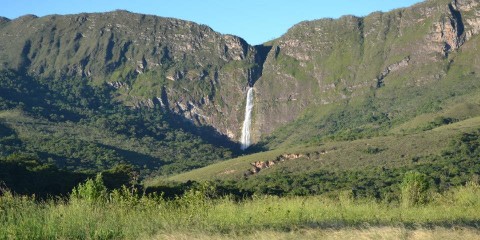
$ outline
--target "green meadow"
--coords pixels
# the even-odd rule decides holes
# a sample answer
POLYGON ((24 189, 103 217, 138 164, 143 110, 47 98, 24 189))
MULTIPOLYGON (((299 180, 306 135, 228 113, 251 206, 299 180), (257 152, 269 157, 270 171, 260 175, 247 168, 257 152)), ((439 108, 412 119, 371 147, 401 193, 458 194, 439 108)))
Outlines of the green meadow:
POLYGON ((257 196, 236 200, 232 195, 218 196, 214 187, 206 183, 194 189, 188 190, 183 196, 169 199, 157 194, 140 194, 133 189, 125 187, 118 190, 109 191, 104 187, 100 175, 75 188, 69 197, 36 201, 31 197, 15 195, 4 189, 0 198, 0 239, 212 239, 252 239, 269 237, 281 239, 305 238, 309 239, 322 238, 339 239, 350 238, 358 235, 365 239, 419 239, 418 235, 434 239, 441 236, 447 239, 473 239, 477 235, 480 222, 480 185, 471 182, 442 193, 435 193, 422 188, 422 180, 416 172, 405 176, 401 186, 401 195, 398 202, 389 202, 366 198, 354 199, 349 192, 342 192, 335 195, 299 197, 257 196))

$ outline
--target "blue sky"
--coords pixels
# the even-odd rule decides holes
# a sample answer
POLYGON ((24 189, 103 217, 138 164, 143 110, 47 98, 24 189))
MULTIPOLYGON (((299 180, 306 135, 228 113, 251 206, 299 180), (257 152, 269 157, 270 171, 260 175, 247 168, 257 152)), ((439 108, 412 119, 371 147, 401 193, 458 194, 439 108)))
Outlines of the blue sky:
POLYGON ((225 0, 115 0, 79 0, 75 1, 69 0, 0 0, 0 15, 12 19, 27 14, 34 14, 38 16, 43 16, 51 14, 68 14, 84 12, 102 12, 123 9, 133 12, 178 18, 208 25, 218 32, 237 35, 245 39, 251 44, 259 44, 280 36, 295 24, 301 21, 318 19, 328 17, 335 18, 349 14, 359 16, 364 16, 375 11, 386 11, 397 8, 410 6, 422 0, 302 0, 295 1, 289 0, 243 0, 239 1, 225 0))

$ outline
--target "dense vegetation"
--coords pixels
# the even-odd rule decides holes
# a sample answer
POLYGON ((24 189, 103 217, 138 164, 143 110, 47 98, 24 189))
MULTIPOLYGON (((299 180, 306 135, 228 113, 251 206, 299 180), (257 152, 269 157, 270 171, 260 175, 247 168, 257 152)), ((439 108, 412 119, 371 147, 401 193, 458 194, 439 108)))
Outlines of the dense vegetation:
POLYGON ((401 187, 400 201, 391 203, 362 198, 354 198, 347 193, 328 197, 293 197, 255 196, 249 199, 236 200, 230 196, 218 196, 214 188, 209 185, 205 185, 189 190, 181 197, 169 200, 160 195, 154 194, 147 195, 139 194, 133 189, 125 187, 112 191, 107 190, 100 175, 76 187, 68 199, 52 199, 42 202, 36 202, 28 197, 17 196, 3 189, 0 199, 0 239, 45 239, 49 238, 86 239, 132 239, 158 237, 167 234, 179 235, 187 232, 207 235, 222 234, 226 236, 242 236, 260 231, 293 231, 306 228, 326 228, 376 226, 396 226, 400 224, 409 227, 450 226, 473 227, 478 226, 480 219, 480 186, 475 183, 469 183, 465 186, 453 188, 441 194, 427 195, 422 177, 414 173, 405 175, 401 187))
POLYGON ((206 165, 215 161, 231 157, 234 153, 228 148, 236 145, 213 144, 216 138, 201 135, 193 127, 161 109, 131 109, 114 102, 114 94, 109 86, 99 86, 93 87, 83 79, 38 79, 13 71, 1 71, 0 76, 0 112, 0 143, 1 155, 5 157, 14 153, 28 154, 45 163, 53 163, 59 167, 72 171, 87 171, 92 172, 108 170, 120 164, 130 164, 144 176, 150 173, 170 174, 206 165))
MULTIPOLYGON (((347 191, 355 197, 365 197, 385 201, 397 201, 400 194, 399 184, 403 181, 403 176, 409 172, 417 172, 422 175, 429 191, 436 192, 443 192, 453 187, 463 185, 471 180, 478 181, 480 174, 479 129, 459 134, 451 139, 445 148, 441 148, 437 154, 413 155, 409 157, 404 156, 399 164, 389 163, 393 160, 387 158, 379 162, 369 163, 361 160, 356 162, 352 160, 340 163, 342 156, 335 152, 331 153, 338 156, 331 161, 344 166, 330 165, 315 155, 309 159, 281 162, 254 175, 242 175, 242 173, 252 167, 252 161, 269 161, 279 155, 274 153, 266 157, 257 154, 244 160, 240 159, 214 165, 185 174, 172 177, 171 180, 183 182, 189 179, 200 181, 206 180, 212 182, 218 189, 238 195, 256 195, 299 196, 333 194, 343 191, 347 191), (224 174, 228 172, 239 172, 239 174, 224 174), (321 166, 322 160, 326 167, 321 166), (239 166, 237 169, 230 166, 239 166)), ((373 157, 383 151, 388 151, 373 145, 366 147, 364 143, 360 142, 360 150, 364 152, 362 157, 373 157)), ((148 182, 153 186, 166 184, 160 180, 148 182)), ((346 155, 354 157, 354 152, 346 155)), ((354 145, 353 141, 345 144, 354 145)), ((310 150, 303 154, 310 154, 310 150)), ((408 155, 408 151, 401 154, 408 155)), ((400 145, 404 142, 400 141, 400 145)))

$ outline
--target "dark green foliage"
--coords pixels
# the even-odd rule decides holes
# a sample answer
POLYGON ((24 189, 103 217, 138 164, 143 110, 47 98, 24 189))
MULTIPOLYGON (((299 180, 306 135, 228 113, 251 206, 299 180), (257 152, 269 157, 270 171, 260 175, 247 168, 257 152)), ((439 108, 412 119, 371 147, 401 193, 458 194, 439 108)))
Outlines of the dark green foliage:
MULTIPOLYGON (((34 195, 38 198, 43 199, 50 196, 65 196, 70 193, 73 188, 78 184, 94 176, 94 174, 77 172, 72 172, 59 169, 52 163, 42 163, 38 160, 38 156, 18 153, 14 153, 6 157, 0 157, 0 183, 1 187, 5 187, 18 194, 29 195, 34 195)), ((138 184, 138 172, 132 166, 128 165, 120 164, 101 173, 102 181, 108 189, 112 189, 119 188, 123 185, 131 185, 138 184)))
POLYGON ((125 164, 120 164, 115 166, 111 169, 102 172, 102 178, 105 185, 108 189, 118 189, 124 186, 134 186, 138 184, 139 176, 139 172, 133 166, 125 164))
MULTIPOLYGON (((51 79, 37 80, 29 76, 13 71, 7 70, 5 71, 0 71, 0 110, 5 110, 17 108, 53 121, 63 121, 67 120, 74 121, 78 121, 82 116, 94 114, 93 110, 98 108, 102 99, 98 99, 97 96, 102 96, 103 92, 105 88, 92 89, 86 82, 79 79, 71 79, 70 81, 62 80, 55 81, 51 79)), ((108 97, 103 99, 107 101, 108 97)))
POLYGON ((22 120, 14 117, 5 119, 9 126, 0 123, 0 154, 7 155, 16 151, 38 155, 44 163, 50 158, 57 166, 73 171, 103 171, 123 163, 133 165, 140 169, 143 177, 155 171, 161 174, 169 174, 204 166, 215 161, 231 157, 232 153, 228 149, 210 144, 180 123, 175 117, 161 109, 131 109, 114 102, 111 89, 105 85, 93 87, 84 78, 60 79, 39 79, 13 71, 1 71, 0 79, 0 110, 9 110, 16 109, 27 116, 22 120), (19 137, 16 131, 22 132, 19 137), (128 145, 125 141, 132 142, 128 145))
POLYGON ((33 194, 42 198, 48 195, 66 195, 77 183, 92 175, 83 173, 74 173, 70 171, 104 171, 103 178, 107 187, 113 189, 125 185, 138 184, 139 172, 125 162, 135 165, 144 176, 153 170, 162 167, 160 173, 178 172, 206 165, 212 161, 232 156, 229 151, 205 143, 198 137, 179 128, 173 120, 159 109, 132 110, 112 102, 111 94, 105 86, 93 88, 83 79, 67 79, 59 80, 37 79, 11 71, 2 71, 0 77, 0 110, 19 109, 28 115, 22 119, 10 118, 3 119, 9 124, 0 123, 0 155, 7 156, 0 161, 0 182, 17 193, 24 194, 33 194), (112 136, 120 136, 124 139, 131 139, 139 146, 126 149, 125 143, 119 147, 111 144, 112 136), (74 129, 85 129, 100 134, 95 136, 74 129), (22 151, 26 154, 10 154, 22 151), (52 164, 67 170, 60 170, 52 164), (22 132, 20 137, 16 130, 22 132))
POLYGON ((0 157, 4 157, 13 153, 19 149, 20 149, 22 144, 17 135, 13 130, 0 122, 0 157))
POLYGON ((81 173, 73 173, 60 170, 51 164, 44 164, 40 163, 35 156, 23 154, 13 154, 4 158, 0 158, 0 183, 15 192, 21 194, 26 194, 30 195, 34 194, 38 197, 43 198, 50 195, 64 195, 69 193, 74 186, 85 179, 88 175, 81 173))
POLYGON ((462 134, 460 138, 458 139, 454 139, 452 142, 452 149, 449 155, 453 155, 453 157, 463 159, 473 158, 477 158, 477 161, 480 154, 480 129, 474 132, 466 133, 462 134))
POLYGON ((440 126, 449 124, 453 123, 458 122, 458 119, 450 118, 451 117, 446 117, 440 116, 442 117, 436 117, 433 121, 429 123, 425 126, 420 129, 425 130, 430 130, 440 126))

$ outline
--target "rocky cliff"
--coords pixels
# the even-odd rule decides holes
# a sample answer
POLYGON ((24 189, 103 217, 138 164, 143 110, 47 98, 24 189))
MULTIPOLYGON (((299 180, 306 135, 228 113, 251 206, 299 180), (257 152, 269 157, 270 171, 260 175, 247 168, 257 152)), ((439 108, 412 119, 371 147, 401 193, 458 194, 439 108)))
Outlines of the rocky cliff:
POLYGON ((40 18, 32 15, 24 16, 10 21, 4 18, 0 24, 0 67, 20 70, 38 78, 45 78, 54 81, 69 78, 85 78, 90 80, 92 85, 107 84, 118 90, 116 98, 124 104, 134 107, 153 107, 157 105, 165 110, 173 112, 198 125, 209 125, 233 139, 239 138, 240 126, 243 116, 241 109, 248 84, 255 77, 258 68, 255 64, 256 50, 240 38, 229 35, 222 35, 205 26, 182 20, 136 14, 124 11, 117 11, 103 14, 84 14, 61 16, 53 15, 40 18))
POLYGON ((362 18, 353 16, 345 16, 339 19, 324 19, 299 23, 288 31, 285 35, 271 43, 272 50, 268 54, 263 70, 263 75, 256 83, 255 127, 257 140, 260 135, 268 134, 277 128, 297 118, 308 109, 339 102, 345 102, 367 94, 391 94, 391 91, 385 92, 374 90, 385 87, 404 89, 414 86, 434 85, 447 75, 450 53, 456 52, 463 44, 476 36, 480 30, 480 2, 476 0, 457 0, 453 1, 427 1, 408 8, 395 10, 387 13, 377 12, 362 18))

